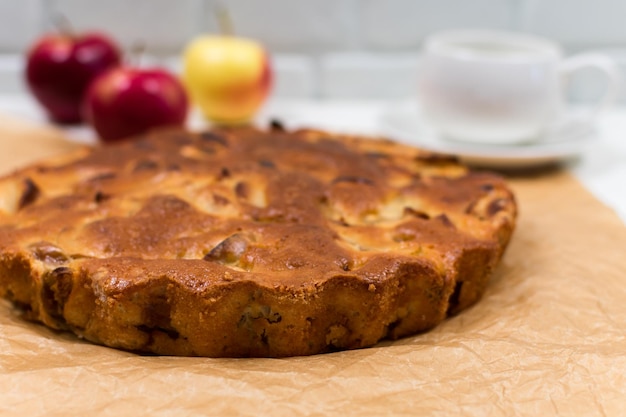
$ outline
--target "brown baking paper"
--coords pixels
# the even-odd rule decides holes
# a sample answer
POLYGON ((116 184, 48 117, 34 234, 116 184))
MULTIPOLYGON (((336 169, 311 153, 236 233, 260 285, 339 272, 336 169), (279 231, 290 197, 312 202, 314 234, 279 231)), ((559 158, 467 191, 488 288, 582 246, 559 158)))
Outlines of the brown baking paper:
MULTIPOLYGON (((220 359, 141 356, 91 344, 20 319, 7 303, 0 303, 0 413, 25 416, 110 415, 186 416, 191 415, 391 415, 538 416, 558 415, 587 416, 626 416, 626 227, 614 213, 591 196, 573 177, 561 171, 530 177, 509 179, 520 203, 521 215, 513 240, 482 301, 427 333, 366 349, 306 357, 282 359, 220 359)), ((0 162, 4 170, 72 146, 57 132, 0 117, 0 162)))

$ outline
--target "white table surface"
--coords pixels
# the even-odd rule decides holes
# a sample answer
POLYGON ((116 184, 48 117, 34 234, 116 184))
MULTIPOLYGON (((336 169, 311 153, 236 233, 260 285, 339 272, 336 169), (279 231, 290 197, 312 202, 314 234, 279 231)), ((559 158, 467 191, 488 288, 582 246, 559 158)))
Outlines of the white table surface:
MULTIPOLYGON (((579 157, 565 162, 564 167, 577 177, 582 184, 597 198, 615 211, 626 224, 626 107, 607 110, 599 117, 592 145, 579 157)), ((290 100, 282 99, 269 101, 258 118, 260 124, 266 123, 269 118, 276 118, 286 122, 289 127, 298 127, 302 126, 315 127, 341 132, 371 134, 385 133, 381 123, 381 116, 393 103, 376 100, 335 100, 331 101, 315 100, 290 100)), ((47 123, 46 118, 36 103, 28 95, 0 95, 0 112, 40 124, 47 123)), ((94 141, 93 131, 86 127, 68 129, 68 134, 76 140, 94 141)), ((200 118, 195 114, 189 119, 192 126, 201 124, 200 118)))

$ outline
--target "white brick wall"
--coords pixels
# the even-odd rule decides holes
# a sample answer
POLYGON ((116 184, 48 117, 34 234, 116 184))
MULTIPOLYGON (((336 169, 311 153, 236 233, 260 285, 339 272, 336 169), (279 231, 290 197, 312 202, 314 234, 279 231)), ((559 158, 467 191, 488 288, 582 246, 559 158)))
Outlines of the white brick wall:
POLYGON ((359 2, 360 20, 364 46, 377 49, 414 50, 418 48, 423 37, 433 31, 450 28, 461 27, 509 28, 515 27, 518 0, 513 0, 439 0, 435 1, 419 0, 415 1, 405 0, 365 0, 359 2))
POLYGON ((383 52, 345 52, 327 54, 320 58, 320 93, 322 97, 353 98, 384 98, 405 97, 414 95, 418 60, 418 53, 407 54, 383 52))
POLYGON ((161 54, 176 51, 199 31, 201 0, 59 0, 48 0, 51 13, 62 13, 78 31, 94 28, 108 31, 120 41, 123 47, 128 48, 137 42, 145 43, 147 52, 157 53, 161 54))
POLYGON ((545 36, 556 38, 574 50, 611 45, 626 46, 626 1, 620 0, 527 0, 527 6, 525 13, 524 29, 545 36))
POLYGON ((229 8, 236 31, 241 34, 263 40, 267 44, 276 52, 301 52, 316 53, 355 48, 357 20, 355 18, 355 11, 359 2, 354 0, 228 0, 222 2, 208 1, 206 11, 207 15, 206 20, 212 24, 208 29, 216 29, 213 13, 216 2, 229 8))
MULTIPOLYGON (((145 41, 154 62, 179 68, 178 56, 186 43, 197 34, 218 31, 214 11, 218 3, 229 8, 237 33, 260 39, 272 53, 276 76, 275 95, 284 97, 345 98, 402 98, 412 95, 419 63, 419 49, 424 36, 436 30, 455 27, 483 27, 526 31, 555 38, 570 52, 591 49, 602 49, 614 55, 626 69, 626 2, 621 0, 305 0, 157 0, 0 0, 0 91, 20 91, 23 51, 42 33, 50 29, 53 14, 61 13, 68 17, 77 30, 96 29, 107 31, 127 47, 139 41, 145 41)), ((571 94, 575 99, 585 100, 598 95, 602 85, 593 73, 576 76, 571 94)))
POLYGON ((18 1, 4 0, 0 0, 0 52, 13 52, 20 51, 27 47, 32 40, 41 30, 44 24, 46 12, 41 0, 22 0, 18 1))

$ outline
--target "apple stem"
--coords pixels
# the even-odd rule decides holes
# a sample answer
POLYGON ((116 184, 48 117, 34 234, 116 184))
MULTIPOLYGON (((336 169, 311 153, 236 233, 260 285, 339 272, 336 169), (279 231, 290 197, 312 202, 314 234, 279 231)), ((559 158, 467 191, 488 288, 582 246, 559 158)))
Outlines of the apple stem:
POLYGON ((217 20, 219 31, 222 35, 229 36, 234 35, 234 29, 232 20, 229 12, 227 8, 220 4, 215 7, 215 15, 217 20))
POLYGON ((130 57, 129 61, 131 61, 130 64, 139 67, 141 62, 141 58, 143 57, 146 50, 146 43, 140 40, 133 43, 130 48, 130 57))
POLYGON ((57 29, 60 34, 70 37, 74 37, 75 31, 69 19, 64 14, 60 13, 56 13, 51 17, 52 21, 53 27, 57 29))

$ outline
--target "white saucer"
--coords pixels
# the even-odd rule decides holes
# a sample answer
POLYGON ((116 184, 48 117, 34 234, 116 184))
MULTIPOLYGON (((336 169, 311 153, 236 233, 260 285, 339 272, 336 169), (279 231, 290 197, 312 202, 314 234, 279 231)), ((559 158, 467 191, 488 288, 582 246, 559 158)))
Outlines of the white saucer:
POLYGON ((487 145, 456 142, 440 137, 434 129, 426 124, 421 118, 418 104, 412 100, 392 105, 383 111, 380 122, 384 134, 400 142, 443 153, 455 154, 464 162, 471 165, 503 169, 512 169, 531 168, 553 164, 574 158, 582 154, 595 136, 595 130, 593 125, 586 123, 578 123, 565 126, 552 132, 549 136, 532 143, 516 145, 487 145))

